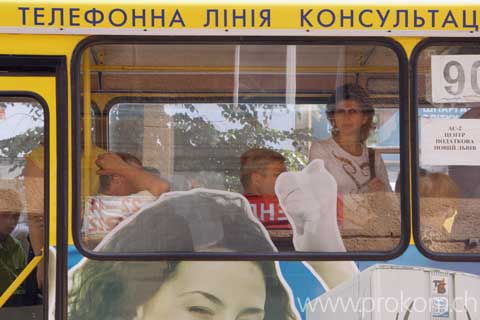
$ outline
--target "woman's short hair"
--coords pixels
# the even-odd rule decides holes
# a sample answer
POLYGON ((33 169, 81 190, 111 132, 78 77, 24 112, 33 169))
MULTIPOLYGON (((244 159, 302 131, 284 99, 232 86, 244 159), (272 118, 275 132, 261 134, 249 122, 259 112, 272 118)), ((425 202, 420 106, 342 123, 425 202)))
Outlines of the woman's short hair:
MULTIPOLYGON (((326 113, 328 119, 332 125, 334 129, 335 129, 334 118, 337 104, 343 101, 349 100, 356 101, 359 105, 361 109, 367 116, 367 122, 362 126, 360 135, 361 141, 367 140, 371 129, 375 128, 373 122, 374 110, 370 98, 367 92, 364 88, 359 85, 351 83, 348 83, 343 85, 336 88, 335 93, 329 99, 327 103, 326 113)), ((332 136, 339 133, 335 130, 332 130, 332 136)))

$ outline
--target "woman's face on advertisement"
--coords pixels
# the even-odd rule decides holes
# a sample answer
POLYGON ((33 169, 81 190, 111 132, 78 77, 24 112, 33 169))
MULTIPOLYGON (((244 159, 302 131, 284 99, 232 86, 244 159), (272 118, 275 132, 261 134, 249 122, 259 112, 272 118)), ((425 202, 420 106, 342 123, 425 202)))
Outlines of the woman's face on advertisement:
POLYGON ((211 261, 207 262, 193 261, 191 262, 181 262, 174 273, 146 303, 138 308, 135 320, 248 320, 262 320, 264 316, 266 293, 265 279, 261 270, 254 262, 219 262, 211 261))

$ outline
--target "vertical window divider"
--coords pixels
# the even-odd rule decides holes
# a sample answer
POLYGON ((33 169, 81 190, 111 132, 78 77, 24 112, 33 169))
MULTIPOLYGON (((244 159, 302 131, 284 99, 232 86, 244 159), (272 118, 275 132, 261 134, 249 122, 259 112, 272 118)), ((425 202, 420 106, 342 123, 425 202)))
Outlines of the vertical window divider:
POLYGON ((236 44, 235 48, 234 65, 234 87, 233 98, 234 108, 238 108, 239 99, 239 95, 240 67, 240 50, 241 46, 236 44))
POLYGON ((296 45, 287 45, 286 66, 286 105, 295 105, 296 97, 296 45))

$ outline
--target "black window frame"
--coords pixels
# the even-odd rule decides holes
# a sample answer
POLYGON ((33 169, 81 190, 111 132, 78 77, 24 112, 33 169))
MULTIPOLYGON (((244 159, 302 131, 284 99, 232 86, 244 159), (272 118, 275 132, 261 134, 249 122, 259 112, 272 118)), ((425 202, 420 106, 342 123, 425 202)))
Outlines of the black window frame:
MULTIPOLYGON (((44 236, 43 234, 45 248, 49 248, 49 236, 50 232, 49 228, 50 224, 49 203, 49 183, 48 179, 50 170, 49 161, 49 127, 48 123, 49 119, 49 110, 48 105, 44 98, 37 93, 30 91, 8 91, 0 91, 0 102, 2 98, 27 98, 36 101, 42 108, 44 117, 43 124, 44 131, 43 138, 43 144, 44 148, 43 152, 44 162, 43 189, 44 188, 43 210, 44 226, 44 236)), ((43 297, 42 308, 43 306, 43 315, 48 314, 48 275, 47 272, 44 276, 45 283, 43 288, 41 289, 43 297)), ((44 270, 48 270, 49 250, 44 250, 43 257, 44 255, 43 261, 39 262, 43 264, 44 270)), ((18 76, 30 77, 30 74, 14 74, 18 76)), ((29 276, 37 272, 35 268, 29 276)), ((0 77, 13 75, 7 73, 7 74, 0 76, 0 77)), ((11 306, 12 310, 18 306, 11 306)), ((27 265, 31 262, 28 260, 27 265)))
MULTIPOLYGON (((43 206, 44 228, 44 248, 49 248, 50 222, 50 214, 49 210, 50 204, 50 185, 49 181, 50 173, 50 125, 49 121, 50 117, 50 110, 48 105, 44 98, 34 91, 14 90, 0 90, 0 98, 25 98, 35 100, 41 107, 43 111, 43 126, 44 130, 43 139, 43 144, 44 148, 43 153, 44 164, 43 185, 44 191, 43 206)), ((43 61, 37 57, 33 56, 22 56, 0 55, 0 70, 2 71, 0 77, 43 77, 41 76, 57 77, 55 68, 45 67, 53 62, 51 61, 43 61)), ((43 301, 42 305, 44 319, 48 319, 48 281, 48 273, 44 273, 44 285, 42 289, 43 301)), ((42 263, 44 270, 48 270, 49 256, 49 250, 44 250, 42 263)), ((32 274, 36 272, 34 268, 32 274)))
POLYGON ((82 94, 80 90, 81 86, 81 58, 84 50, 91 46, 101 44, 144 44, 173 45, 186 44, 190 45, 237 44, 246 45, 250 44, 275 45, 376 45, 386 47, 392 50, 397 54, 398 66, 400 124, 408 123, 408 62, 407 55, 403 47, 393 39, 380 37, 271 37, 249 36, 242 37, 208 36, 203 37, 181 36, 170 37, 134 36, 92 36, 81 41, 74 50, 71 63, 72 99, 72 129, 73 171, 72 186, 73 208, 72 219, 74 244, 79 252, 88 259, 108 261, 149 261, 172 260, 227 260, 231 261, 246 260, 288 260, 292 261, 313 260, 371 260, 380 261, 393 259, 401 255, 408 247, 411 234, 410 225, 410 201, 409 182, 410 170, 408 164, 410 151, 409 146, 409 134, 407 126, 400 125, 400 157, 401 173, 400 177, 401 185, 401 234, 398 245, 394 250, 383 252, 346 252, 342 253, 294 252, 282 252, 257 254, 233 252, 170 252, 158 253, 154 252, 144 253, 99 253, 83 247, 80 233, 81 221, 81 172, 80 163, 81 155, 80 134, 81 120, 80 115, 82 94))
POLYGON ((451 253, 435 252, 430 250, 424 246, 421 236, 419 182, 420 175, 419 160, 419 146, 418 106, 424 101, 419 101, 417 72, 418 60, 423 50, 431 46, 452 46, 462 44, 477 44, 480 52, 480 40, 473 38, 451 38, 443 37, 441 38, 427 38, 418 43, 412 52, 410 60, 410 90, 411 94, 410 99, 411 111, 411 115, 410 119, 412 135, 412 157, 411 161, 412 165, 411 171, 412 177, 412 229, 415 245, 421 254, 432 260, 451 262, 480 262, 480 253, 467 254, 465 253, 451 253))

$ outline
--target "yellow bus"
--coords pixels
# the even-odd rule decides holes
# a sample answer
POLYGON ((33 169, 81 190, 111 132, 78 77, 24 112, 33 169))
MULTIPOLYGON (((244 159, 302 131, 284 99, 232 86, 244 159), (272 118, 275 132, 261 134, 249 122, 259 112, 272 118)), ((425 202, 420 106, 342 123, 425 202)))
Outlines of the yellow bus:
POLYGON ((478 209, 480 205, 480 49, 476 2, 460 1, 456 3, 420 1, 394 4, 383 1, 271 1, 263 3, 241 0, 217 1, 48 1, 0 2, 0 286, 0 319, 186 319, 203 320, 226 319, 250 320, 297 319, 476 319, 480 317, 480 233, 478 209))

